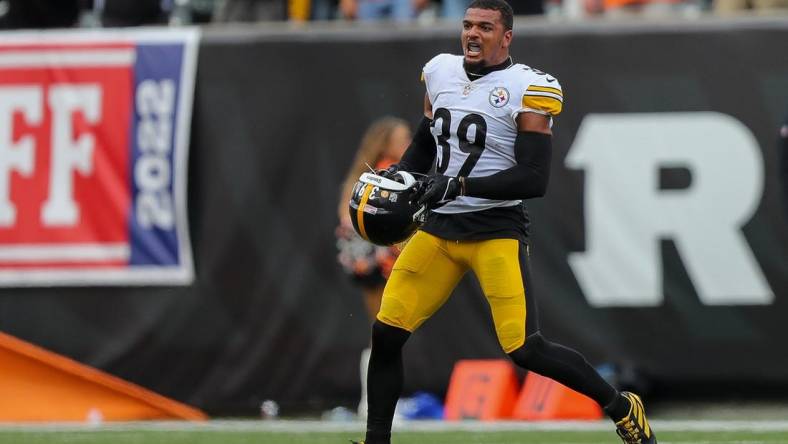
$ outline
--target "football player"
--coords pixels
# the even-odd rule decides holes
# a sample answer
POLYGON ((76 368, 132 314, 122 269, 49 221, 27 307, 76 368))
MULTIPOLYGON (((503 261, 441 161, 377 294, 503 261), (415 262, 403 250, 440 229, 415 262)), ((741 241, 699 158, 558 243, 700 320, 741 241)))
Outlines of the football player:
POLYGON ((559 81, 551 75, 513 61, 508 52, 512 41, 513 10, 504 0, 474 0, 466 9, 461 36, 463 55, 438 54, 424 66, 422 76, 426 89, 423 119, 403 159, 382 174, 392 174, 399 170, 427 173, 435 165, 436 170, 415 198, 431 210, 423 226, 415 233, 394 264, 372 332, 372 349, 368 373, 368 417, 365 444, 390 444, 392 416, 402 386, 403 374, 401 350, 408 337, 445 302, 465 271, 473 270, 489 303, 500 345, 518 366, 553 379, 595 400, 615 422, 617 432, 626 444, 657 443, 637 394, 618 391, 605 381, 579 352, 547 340, 540 333, 528 266, 527 233, 528 219, 521 201, 545 195, 550 170, 552 118, 562 111, 563 93, 559 81))

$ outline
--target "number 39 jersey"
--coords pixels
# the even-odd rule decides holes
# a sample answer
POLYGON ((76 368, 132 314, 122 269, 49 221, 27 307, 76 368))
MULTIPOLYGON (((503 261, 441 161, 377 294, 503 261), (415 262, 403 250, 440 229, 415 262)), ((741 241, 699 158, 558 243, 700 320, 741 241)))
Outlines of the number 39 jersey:
MULTIPOLYGON (((515 166, 514 142, 518 132, 516 120, 519 113, 532 112, 552 117, 560 113, 563 101, 561 86, 555 78, 548 74, 521 64, 514 64, 507 68, 491 72, 473 81, 468 78, 463 66, 463 57, 449 54, 440 54, 428 62, 423 69, 423 77, 433 112, 433 122, 431 130, 437 145, 436 172, 449 176, 484 177, 515 166)), ((445 214, 465 213, 499 207, 506 207, 521 204, 520 200, 495 200, 461 196, 455 200, 433 211, 445 214)))

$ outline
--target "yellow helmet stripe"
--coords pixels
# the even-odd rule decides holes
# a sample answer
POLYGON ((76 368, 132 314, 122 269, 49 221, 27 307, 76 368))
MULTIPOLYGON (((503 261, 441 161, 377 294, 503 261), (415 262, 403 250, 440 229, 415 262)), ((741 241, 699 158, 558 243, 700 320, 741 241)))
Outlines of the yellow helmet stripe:
POLYGON ((366 233, 363 214, 364 214, 364 207, 365 207, 370 195, 374 185, 368 184, 365 185, 365 190, 357 209, 357 214, 356 214, 359 233, 365 240, 370 241, 366 233))

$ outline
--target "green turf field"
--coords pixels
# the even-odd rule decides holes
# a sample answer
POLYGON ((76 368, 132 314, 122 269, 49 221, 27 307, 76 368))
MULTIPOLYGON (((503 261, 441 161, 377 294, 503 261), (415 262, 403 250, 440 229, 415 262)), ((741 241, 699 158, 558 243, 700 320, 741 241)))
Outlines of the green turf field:
MULTIPOLYGON (((332 444, 337 443, 348 444, 350 438, 359 438, 361 433, 352 431, 332 432, 274 432, 262 430, 233 430, 229 426, 220 429, 208 430, 198 428, 194 430, 83 430, 37 430, 33 428, 21 430, 0 430, 0 444, 178 444, 332 444)), ((398 432, 392 444, 558 444, 621 443, 612 431, 552 430, 486 431, 444 431, 398 432)), ((703 444, 710 443, 733 444, 788 443, 788 430, 755 431, 737 430, 722 431, 674 430, 658 433, 659 443, 664 444, 703 444)))
MULTIPOLYGON (((128 431, 106 432, 0 432, 0 444, 156 444, 330 444, 339 443, 348 444, 349 438, 358 438, 352 433, 283 433, 211 431, 178 432, 128 431)), ((437 432, 401 433, 395 437, 393 444, 558 444, 621 443, 612 433, 598 432, 578 432, 574 431, 560 432, 533 431, 529 432, 437 432)), ((735 444, 788 443, 788 434, 781 432, 666 432, 658 435, 661 444, 703 444, 708 443, 735 444)))

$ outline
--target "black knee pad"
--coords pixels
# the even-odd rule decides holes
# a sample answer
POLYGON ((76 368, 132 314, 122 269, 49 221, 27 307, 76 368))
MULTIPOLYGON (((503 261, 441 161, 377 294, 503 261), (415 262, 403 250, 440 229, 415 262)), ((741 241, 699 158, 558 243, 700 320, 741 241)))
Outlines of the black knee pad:
POLYGON ((539 355, 541 351, 543 351, 546 345, 546 342, 540 333, 537 332, 526 337, 524 345, 517 349, 509 353, 509 355, 514 362, 522 367, 527 368, 529 367, 529 363, 533 360, 535 355, 539 355))
POLYGON ((401 349, 411 334, 406 330, 388 325, 377 320, 373 323, 372 332, 372 346, 373 352, 379 351, 384 352, 396 352, 401 349))

